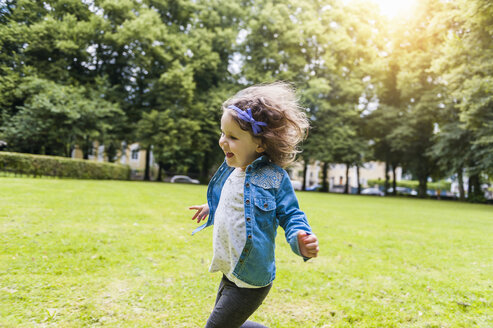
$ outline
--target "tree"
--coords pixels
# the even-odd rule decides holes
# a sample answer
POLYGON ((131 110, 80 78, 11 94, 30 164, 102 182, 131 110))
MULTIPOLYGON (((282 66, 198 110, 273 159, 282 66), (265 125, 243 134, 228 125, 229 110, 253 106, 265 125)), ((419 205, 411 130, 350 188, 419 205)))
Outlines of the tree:
MULTIPOLYGON (((217 150, 211 144, 217 133, 217 123, 211 121, 210 109, 217 104, 217 93, 222 95, 232 84, 229 80, 229 60, 237 33, 236 17, 242 17, 240 4, 223 1, 189 1, 173 2, 161 0, 135 1, 104 1, 82 2, 78 0, 56 0, 40 2, 21 1, 3 6, 0 17, 5 24, 0 26, 0 45, 8 51, 0 53, 1 106, 0 125, 7 119, 12 121, 26 99, 13 96, 13 91, 21 85, 25 76, 35 76, 75 90, 81 88, 76 94, 102 91, 104 100, 123 110, 125 117, 115 122, 112 127, 98 133, 99 140, 107 144, 105 148, 109 158, 113 159, 122 140, 135 141, 135 125, 144 114, 154 109, 160 111, 172 111, 174 117, 200 122, 202 133, 194 136, 199 141, 207 140, 207 145, 200 147, 191 156, 197 169, 206 172, 215 161, 217 150)), ((219 107, 215 107, 216 112, 220 113, 219 107)), ((93 140, 86 140, 88 145, 93 140)))
POLYGON ((92 55, 90 50, 94 37, 101 34, 100 27, 103 17, 97 15, 90 10, 88 5, 76 0, 36 2, 20 0, 7 7, 0 30, 2 47, 9 50, 0 56, 0 69, 3 73, 1 79, 6 82, 0 89, 0 93, 7 95, 0 104, 0 110, 3 114, 0 123, 8 138, 12 139, 13 150, 70 156, 70 150, 77 142, 83 149, 87 158, 87 149, 96 139, 101 142, 103 138, 114 138, 115 129, 113 125, 121 126, 124 118, 119 105, 114 103, 108 96, 111 90, 104 75, 98 75, 93 67, 92 55), (24 129, 28 123, 36 129, 24 129), (70 132, 70 124, 74 126, 70 132))
POLYGON ((447 156, 458 174, 465 168, 469 176, 470 193, 468 193, 470 200, 479 200, 484 196, 480 187, 482 172, 493 175, 493 113, 492 108, 493 98, 491 77, 493 73, 493 65, 489 59, 493 54, 493 50, 491 46, 491 36, 493 32, 493 10, 488 1, 476 0, 472 1, 457 1, 449 4, 447 12, 436 19, 450 28, 440 49, 439 55, 433 62, 433 72, 441 76, 441 83, 451 99, 447 107, 451 112, 443 128, 439 142, 441 146, 436 148, 437 156, 447 156))
POLYGON ((463 173, 465 169, 471 165, 472 154, 471 147, 472 135, 470 131, 465 129, 463 125, 457 119, 452 117, 448 122, 444 122, 440 132, 435 137, 435 142, 433 146, 430 150, 432 157, 436 160, 442 171, 451 174, 456 174, 459 187, 459 193, 461 201, 465 199, 465 192, 463 184, 463 173))
POLYGON ((398 55, 393 55, 391 37, 391 31, 384 29, 380 31, 384 41, 391 45, 386 51, 382 51, 377 60, 378 64, 374 78, 375 95, 377 99, 377 108, 369 113, 365 118, 364 135, 371 145, 372 159, 380 160, 385 163, 385 181, 384 186, 385 194, 388 195, 389 185, 389 172, 391 168, 393 172, 392 190, 394 195, 396 195, 396 168, 401 164, 404 154, 402 149, 391 147, 392 143, 392 132, 400 126, 406 124, 402 117, 405 105, 401 98, 400 91, 397 84, 397 78, 399 71, 398 55))
POLYGON ((188 167, 194 172, 199 172, 201 182, 207 182, 214 168, 224 159, 224 155, 217 143, 220 133, 220 118, 222 114, 221 107, 223 102, 232 96, 240 87, 238 81, 241 77, 232 63, 234 57, 239 55, 239 47, 236 42, 241 27, 245 22, 244 7, 240 2, 221 0, 205 0, 197 2, 197 8, 193 20, 191 38, 189 46, 194 55, 189 62, 193 66, 195 86, 193 98, 193 104, 186 109, 186 117, 200 124, 200 131, 193 136, 197 149, 189 154, 192 164, 188 167))
MULTIPOLYGON (((154 110, 149 113, 144 113, 143 117, 139 122, 137 126, 137 136, 141 145, 150 151, 152 145, 152 150, 158 164, 160 173, 159 178, 161 174, 161 169, 167 170, 172 169, 178 172, 187 172, 189 167, 193 164, 193 157, 188 154, 196 152, 199 147, 197 144, 198 140, 195 136, 200 130, 200 125, 197 121, 193 121, 186 118, 175 118, 170 110, 162 112, 154 110)), ((149 180, 148 172, 145 180, 149 180)))
POLYGON ((327 170, 329 162, 345 163, 347 168, 345 193, 349 192, 348 179, 348 168, 353 165, 360 167, 368 150, 368 143, 363 136, 363 114, 365 107, 359 106, 363 100, 368 104, 372 97, 371 88, 371 80, 376 71, 374 66, 379 46, 374 34, 376 13, 374 7, 365 7, 356 5, 347 7, 336 2, 329 6, 317 3, 317 7, 305 17, 308 26, 304 28, 308 31, 306 42, 309 54, 307 80, 303 87, 303 99, 309 108, 309 115, 312 120, 313 128, 309 139, 304 147, 307 155, 324 163, 322 189, 328 191, 327 170))
POLYGON ((402 163, 405 169, 409 170, 419 181, 418 192, 418 197, 426 197, 428 177, 440 175, 439 168, 429 152, 435 139, 433 137, 436 132, 435 124, 441 100, 439 95, 444 93, 438 77, 430 70, 437 46, 440 44, 444 26, 432 25, 433 17, 443 9, 441 2, 433 0, 419 2, 418 9, 411 18, 403 24, 399 25, 400 29, 396 31, 397 38, 392 53, 399 67, 399 71, 397 75, 397 87, 399 91, 400 119, 406 124, 401 124, 390 133, 391 147, 393 151, 403 150, 402 163))
POLYGON ((41 78, 31 77, 25 79, 16 92, 16 97, 24 99, 23 106, 19 106, 16 114, 8 119, 2 130, 5 137, 11 147, 17 151, 31 153, 64 156, 70 157, 73 147, 77 144, 87 144, 99 139, 101 135, 111 130, 111 125, 122 118, 123 112, 115 105, 106 101, 92 91, 81 87, 64 86, 41 78))

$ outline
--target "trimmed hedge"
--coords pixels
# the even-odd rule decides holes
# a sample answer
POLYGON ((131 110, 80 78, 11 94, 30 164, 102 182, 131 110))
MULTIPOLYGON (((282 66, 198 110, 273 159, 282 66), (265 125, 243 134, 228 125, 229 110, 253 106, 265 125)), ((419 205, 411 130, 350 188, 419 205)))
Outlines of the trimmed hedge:
MULTIPOLYGON (((450 190, 451 186, 450 182, 445 181, 441 180, 443 181, 433 182, 428 182, 427 185, 427 189, 430 190, 450 190)), ((418 189, 419 181, 415 180, 402 180, 396 182, 397 187, 403 187, 412 189, 416 190, 418 189)), ((368 180, 368 185, 372 187, 376 185, 383 186, 384 186, 385 182, 384 180, 368 180)), ((392 187, 392 180, 389 180, 389 188, 392 187)))
POLYGON ((7 152, 0 152, 0 171, 11 172, 17 174, 23 174, 37 176, 51 176, 63 178, 90 179, 101 179, 124 180, 130 180, 130 166, 118 164, 95 162, 86 160, 74 159, 63 157, 39 155, 28 154, 7 152))

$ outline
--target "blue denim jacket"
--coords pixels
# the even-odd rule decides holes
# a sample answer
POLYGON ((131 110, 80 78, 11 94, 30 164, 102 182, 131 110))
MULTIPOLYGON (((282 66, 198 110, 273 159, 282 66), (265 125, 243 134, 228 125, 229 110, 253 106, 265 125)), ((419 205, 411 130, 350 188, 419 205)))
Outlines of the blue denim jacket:
MULTIPOLYGON (((244 203, 246 230, 247 237, 245 246, 233 273, 239 279, 251 285, 258 286, 266 286, 275 279, 275 258, 274 253, 277 230, 279 225, 284 229, 286 239, 295 253, 301 256, 297 238, 297 231, 304 231, 311 232, 306 216, 300 209, 290 180, 286 171, 269 161, 266 155, 258 158, 246 168, 246 174, 244 188, 244 203)), ((228 166, 225 161, 215 174, 209 184, 207 194, 208 205, 210 210, 207 222, 195 230, 193 234, 213 224, 216 211, 224 184, 234 168, 228 166)))

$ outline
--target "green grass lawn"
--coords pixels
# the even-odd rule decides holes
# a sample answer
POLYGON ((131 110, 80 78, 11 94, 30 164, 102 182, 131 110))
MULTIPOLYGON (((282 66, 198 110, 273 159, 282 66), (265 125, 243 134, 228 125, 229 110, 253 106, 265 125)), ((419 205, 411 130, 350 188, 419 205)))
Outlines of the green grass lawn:
MULTIPOLYGON (((212 229, 207 229, 192 237, 190 233, 196 226, 186 206, 205 202, 206 186, 133 182, 42 179, 0 177, 0 327, 203 327, 212 308, 220 275, 208 273, 212 250, 212 229)), ((277 242, 277 276, 272 291, 252 319, 274 327, 493 327, 493 206, 398 198, 385 198, 314 193, 298 193, 300 203, 320 241, 320 257, 305 263, 291 252, 280 229, 277 242)))

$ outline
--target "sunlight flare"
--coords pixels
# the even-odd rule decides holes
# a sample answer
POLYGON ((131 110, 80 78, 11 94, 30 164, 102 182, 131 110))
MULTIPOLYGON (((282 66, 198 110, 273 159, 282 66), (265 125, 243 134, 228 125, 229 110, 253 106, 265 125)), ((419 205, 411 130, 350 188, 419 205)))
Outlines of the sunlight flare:
POLYGON ((392 0, 371 0, 379 6, 382 13, 383 14, 391 18, 395 17, 398 15, 404 15, 412 9, 416 2, 416 0, 398 0, 400 1, 392 0))

